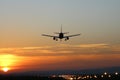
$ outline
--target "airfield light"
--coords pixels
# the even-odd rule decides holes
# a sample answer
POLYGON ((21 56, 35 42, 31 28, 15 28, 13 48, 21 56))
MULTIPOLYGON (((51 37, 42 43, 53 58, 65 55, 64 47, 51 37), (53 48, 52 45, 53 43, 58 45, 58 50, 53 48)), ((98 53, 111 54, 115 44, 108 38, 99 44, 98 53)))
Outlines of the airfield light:
POLYGON ((73 78, 70 78, 70 80, 73 80, 73 78))
POLYGON ((109 79, 111 76, 112 75, 108 75, 109 79))
POLYGON ((102 78, 105 76, 101 75, 102 78))
POLYGON ((92 78, 92 76, 89 77, 92 78))
POLYGON ((87 78, 89 78, 89 75, 87 75, 87 78))
POLYGON ((94 74, 94 78, 97 78, 96 74, 95 76, 94 74))
POLYGON ((115 75, 118 75, 118 72, 116 72, 115 75))
POLYGON ((81 76, 77 78, 79 79, 83 78, 81 77, 81 76))
POLYGON ((104 75, 107 75, 107 72, 105 72, 104 75))

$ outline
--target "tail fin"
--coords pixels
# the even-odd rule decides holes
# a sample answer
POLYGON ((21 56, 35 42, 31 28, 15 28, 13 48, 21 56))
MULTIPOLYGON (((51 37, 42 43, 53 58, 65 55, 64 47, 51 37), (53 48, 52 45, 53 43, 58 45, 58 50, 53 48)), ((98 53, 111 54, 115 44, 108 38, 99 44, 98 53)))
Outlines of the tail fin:
POLYGON ((70 32, 63 32, 65 33, 62 32, 62 23, 61 25, 61 33, 63 33, 63 34, 68 34, 70 32))
POLYGON ((61 25, 61 34, 62 32, 62 23, 61 25))
POLYGON ((70 32, 65 32, 62 34, 68 34, 70 32))

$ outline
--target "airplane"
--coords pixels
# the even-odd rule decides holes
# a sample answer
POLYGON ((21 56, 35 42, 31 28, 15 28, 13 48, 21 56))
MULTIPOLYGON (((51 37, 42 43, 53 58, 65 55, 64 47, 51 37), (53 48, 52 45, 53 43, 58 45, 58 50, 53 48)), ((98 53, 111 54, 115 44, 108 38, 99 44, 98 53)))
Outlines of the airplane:
POLYGON ((42 34, 42 36, 53 37, 53 41, 54 40, 58 41, 59 38, 61 42, 62 39, 65 39, 65 41, 69 40, 69 37, 79 36, 80 34, 71 35, 65 36, 64 35, 64 34, 68 34, 70 32, 62 32, 62 24, 61 27, 61 32, 56 32, 54 33, 59 35, 58 36, 54 36, 50 35, 42 34))

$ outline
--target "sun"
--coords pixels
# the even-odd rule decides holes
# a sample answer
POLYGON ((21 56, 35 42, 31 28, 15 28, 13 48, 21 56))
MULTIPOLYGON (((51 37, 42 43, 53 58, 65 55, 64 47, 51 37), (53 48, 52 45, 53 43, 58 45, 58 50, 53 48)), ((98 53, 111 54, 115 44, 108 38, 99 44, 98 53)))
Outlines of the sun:
POLYGON ((16 58, 16 56, 8 54, 4 55, 0 55, 0 64, 1 70, 4 72, 8 72, 11 68, 12 70, 11 66, 14 65, 16 58))
POLYGON ((3 72, 8 72, 10 69, 8 67, 4 67, 3 69, 2 67, 3 72))

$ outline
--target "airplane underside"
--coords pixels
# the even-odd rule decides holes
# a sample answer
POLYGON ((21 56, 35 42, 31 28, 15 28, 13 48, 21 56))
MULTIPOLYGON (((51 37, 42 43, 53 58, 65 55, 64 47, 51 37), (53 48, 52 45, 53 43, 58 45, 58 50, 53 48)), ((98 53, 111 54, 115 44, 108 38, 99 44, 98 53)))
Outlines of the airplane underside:
POLYGON ((65 41, 69 40, 69 37, 58 38, 54 37, 53 36, 53 40, 59 41, 57 40, 60 39, 60 41, 65 38, 65 41))

